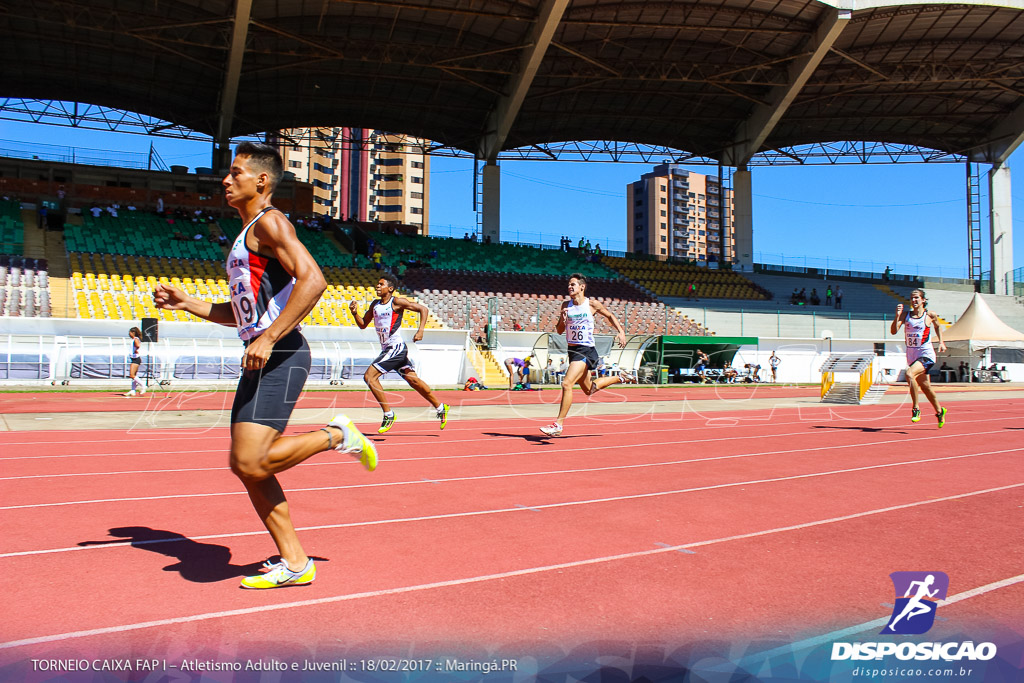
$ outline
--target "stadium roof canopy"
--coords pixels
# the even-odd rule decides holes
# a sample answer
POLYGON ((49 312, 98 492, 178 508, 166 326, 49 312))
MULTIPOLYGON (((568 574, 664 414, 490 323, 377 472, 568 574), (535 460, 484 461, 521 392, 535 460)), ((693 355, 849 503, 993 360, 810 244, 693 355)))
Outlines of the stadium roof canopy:
POLYGON ((211 135, 215 140, 293 127, 342 126, 375 128, 415 135, 492 160, 500 152, 566 141, 605 140, 661 146, 736 166, 769 151, 834 141, 871 141, 918 146, 979 161, 1002 163, 1024 137, 1024 2, 885 3, 866 0, 443 0, 2 0, 0 98, 33 98, 95 104, 144 114, 211 135))

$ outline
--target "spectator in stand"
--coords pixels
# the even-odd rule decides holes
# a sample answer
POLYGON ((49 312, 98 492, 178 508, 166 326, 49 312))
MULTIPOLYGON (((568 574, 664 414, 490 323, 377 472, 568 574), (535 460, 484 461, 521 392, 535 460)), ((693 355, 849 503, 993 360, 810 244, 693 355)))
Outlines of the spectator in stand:
POLYGON ((566 357, 563 357, 561 360, 555 376, 555 383, 560 383, 568 370, 568 362, 566 357))
POLYGON ((382 254, 379 249, 375 249, 372 255, 372 260, 374 265, 374 269, 378 271, 382 269, 382 254))
POLYGON ((838 286, 835 295, 835 309, 842 309, 843 290, 841 286, 838 286))
POLYGON ((523 331, 524 328, 518 320, 519 319, 513 319, 513 330, 516 331, 523 331))
POLYGON ((99 206, 94 203, 89 210, 94 218, 99 218, 103 211, 99 206))
POLYGON ((737 370, 731 366, 731 363, 726 363, 723 369, 722 377, 724 382, 730 383, 734 383, 739 374, 737 370))
POLYGON ((833 293, 833 289, 832 291, 831 285, 827 285, 826 294, 825 305, 828 306, 832 305, 833 293))
POLYGON ((822 304, 819 296, 817 293, 816 288, 812 288, 812 291, 810 297, 810 301, 811 305, 815 305, 816 306, 822 304))
POLYGON ((791 295, 791 305, 799 305, 799 292, 795 287, 791 295))
POLYGON ((887 266, 883 274, 883 282, 888 283, 890 279, 892 270, 891 267, 887 266))
POLYGON ((164 201, 162 196, 158 196, 156 203, 156 211, 157 215, 163 215, 164 211, 164 201))
POLYGON ((115 203, 107 207, 107 212, 113 217, 117 218, 118 216, 119 205, 115 203))
POLYGON ((546 384, 553 383, 556 371, 553 363, 553 359, 549 356, 545 367, 543 373, 542 381, 546 384))
POLYGON ((958 367, 958 377, 960 382, 964 382, 967 375, 968 365, 963 361, 961 361, 958 367))

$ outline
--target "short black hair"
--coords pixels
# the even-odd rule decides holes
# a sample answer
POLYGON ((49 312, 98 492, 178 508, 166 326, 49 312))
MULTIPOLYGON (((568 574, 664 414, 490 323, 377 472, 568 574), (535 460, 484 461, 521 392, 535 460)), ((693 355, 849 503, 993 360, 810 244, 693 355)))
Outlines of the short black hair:
POLYGON ((268 173, 270 180, 270 192, 274 191, 283 177, 284 169, 282 157, 276 148, 265 144, 247 141, 239 144, 235 152, 235 156, 246 156, 255 171, 268 173))
POLYGON ((398 281, 396 277, 390 274, 384 274, 380 276, 379 280, 383 280, 387 282, 390 287, 394 290, 398 290, 398 281))
POLYGON ((574 273, 570 275, 569 279, 576 279, 585 289, 587 285, 587 279, 583 274, 579 273, 574 273))

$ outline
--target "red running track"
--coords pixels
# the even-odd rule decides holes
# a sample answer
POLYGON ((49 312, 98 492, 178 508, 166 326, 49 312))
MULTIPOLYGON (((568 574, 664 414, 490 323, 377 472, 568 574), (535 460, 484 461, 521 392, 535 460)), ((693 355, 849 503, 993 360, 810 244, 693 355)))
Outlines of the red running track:
POLYGON ((534 420, 452 422, 442 434, 433 426, 409 425, 378 438, 382 465, 370 474, 347 456, 325 452, 281 476, 306 550, 318 560, 319 575, 314 585, 262 592, 240 590, 237 581, 273 553, 273 546, 226 465, 227 430, 187 431, 9 432, 0 434, 0 517, 5 531, 0 547, 0 567, 18 582, 0 629, 0 666, 17 673, 30 658, 87 656, 180 658, 301 653, 326 658, 353 651, 414 653, 457 642, 469 652, 535 652, 602 640, 658 644, 708 639, 789 642, 884 617, 893 598, 888 575, 897 570, 939 570, 949 574, 951 594, 987 586, 982 594, 943 608, 934 635, 989 628, 1021 634, 1024 612, 1020 530, 1024 444, 1018 421, 1024 400, 956 402, 942 431, 926 420, 914 426, 885 406, 720 414, 714 422, 644 418, 574 419, 561 439, 543 438, 534 420))

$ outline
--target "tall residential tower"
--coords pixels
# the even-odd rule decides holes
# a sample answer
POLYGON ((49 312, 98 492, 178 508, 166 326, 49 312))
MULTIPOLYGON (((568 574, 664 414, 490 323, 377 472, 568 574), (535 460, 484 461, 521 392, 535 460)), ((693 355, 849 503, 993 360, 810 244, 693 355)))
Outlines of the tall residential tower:
POLYGON ((663 164, 627 186, 627 228, 626 241, 631 252, 652 255, 661 260, 679 260, 686 259, 697 262, 734 262, 734 237, 731 194, 728 188, 722 188, 718 177, 699 174, 675 165, 663 164))
POLYGON ((429 232, 429 156, 424 153, 425 140, 368 129, 352 128, 322 128, 282 130, 276 141, 282 155, 286 170, 314 186, 314 212, 334 217, 366 221, 395 222, 416 226, 421 235, 429 232))

